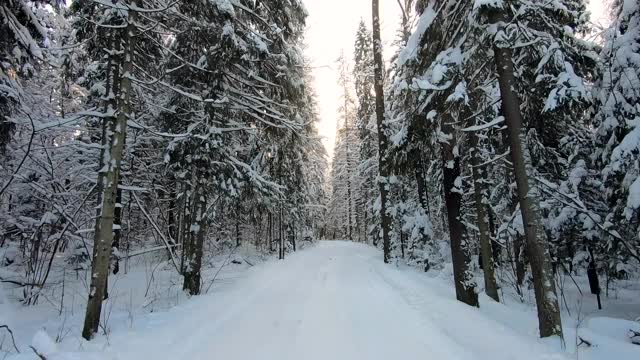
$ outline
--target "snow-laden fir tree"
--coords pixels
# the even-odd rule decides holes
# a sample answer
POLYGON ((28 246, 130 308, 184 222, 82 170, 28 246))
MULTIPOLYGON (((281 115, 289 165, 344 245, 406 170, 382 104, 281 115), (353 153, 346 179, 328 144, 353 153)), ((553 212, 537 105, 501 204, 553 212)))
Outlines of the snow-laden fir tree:
POLYGON ((50 30, 43 21, 42 17, 38 12, 40 7, 48 3, 57 8, 64 1, 58 0, 40 0, 36 1, 16 0, 5 0, 0 5, 0 147, 2 151, 10 139, 15 123, 9 117, 20 109, 20 104, 24 95, 20 79, 26 79, 36 74, 39 62, 44 61, 46 56, 42 49, 48 47, 50 43, 50 30))
POLYGON ((374 75, 374 69, 372 39, 371 31, 366 26, 362 19, 358 26, 354 48, 354 62, 353 73, 357 110, 355 124, 358 137, 358 162, 356 179, 359 190, 356 196, 357 210, 361 218, 361 238, 371 243, 376 234, 378 228, 375 224, 373 207, 375 199, 379 196, 376 184, 377 172, 377 137, 375 121, 375 102, 373 89, 374 75))
POLYGON ((358 154, 360 146, 356 123, 358 109, 353 94, 353 81, 348 61, 343 52, 336 62, 338 69, 338 84, 340 88, 340 101, 338 109, 338 119, 336 129, 336 141, 332 163, 331 176, 332 195, 329 210, 329 235, 335 238, 353 240, 361 240, 362 233, 360 227, 363 216, 360 212, 363 208, 359 206, 357 200, 360 188, 357 174, 360 158, 358 154))
POLYGON ((612 5, 614 16, 611 26, 606 32, 604 38, 605 42, 600 54, 601 63, 594 93, 595 125, 597 129, 595 136, 595 144, 596 150, 593 156, 597 168, 601 170, 601 190, 604 194, 606 203, 606 211, 602 212, 605 233, 602 253, 609 252, 606 266, 617 272, 621 260, 625 262, 632 258, 640 263, 640 238, 638 224, 640 201, 640 165, 638 158, 640 151, 640 5, 634 1, 615 1, 612 5))

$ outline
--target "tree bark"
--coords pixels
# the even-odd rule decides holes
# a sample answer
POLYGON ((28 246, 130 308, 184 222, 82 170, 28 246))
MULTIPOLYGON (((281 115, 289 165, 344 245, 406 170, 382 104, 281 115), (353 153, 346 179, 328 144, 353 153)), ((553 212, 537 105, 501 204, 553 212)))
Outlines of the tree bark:
POLYGON ((442 143, 443 169, 443 187, 450 238, 455 287, 457 300, 472 306, 479 307, 478 296, 476 292, 474 279, 469 269, 470 259, 470 252, 468 239, 465 238, 464 230, 464 226, 461 221, 460 216, 462 197, 455 183, 461 174, 459 157, 454 154, 454 148, 456 141, 455 131, 451 124, 452 120, 448 116, 444 116, 442 122, 442 132, 452 137, 446 142, 442 143))
POLYGON ((485 178, 483 169, 480 168, 479 156, 477 146, 477 137, 474 133, 469 135, 472 137, 473 151, 471 164, 472 166, 472 174, 474 186, 474 201, 476 210, 477 224, 479 231, 480 246, 485 287, 485 291, 487 295, 499 303, 498 287, 495 280, 494 265, 490 234, 487 215, 485 211, 484 187, 482 182, 485 178))
POLYGON ((193 212, 190 217, 191 219, 191 224, 188 235, 189 239, 189 251, 185 250, 186 256, 186 268, 183 275, 184 280, 183 289, 188 291, 190 295, 199 295, 201 290, 201 272, 203 252, 204 240, 206 232, 206 203, 202 185, 198 183, 194 191, 193 202, 193 212))
POLYGON ((284 238, 283 229, 283 213, 282 204, 280 204, 279 213, 279 222, 278 226, 279 242, 279 259, 282 260, 285 258, 284 238))
MULTIPOLYGON (((532 169, 529 156, 524 146, 525 142, 525 136, 522 127, 522 119, 519 100, 515 91, 515 80, 512 53, 510 49, 501 47, 494 43, 494 53, 502 102, 502 111, 506 122, 517 189, 527 246, 527 251, 532 271, 539 323, 540 337, 547 337, 556 335, 563 337, 561 319, 549 252, 544 242, 543 231, 540 220, 539 207, 534 188, 529 182, 528 172, 532 169)), ((488 12, 489 21, 494 24, 502 25, 505 21, 505 16, 502 9, 491 8, 488 12)))
POLYGON ((348 240, 353 241, 353 226, 352 222, 353 216, 352 212, 353 210, 352 189, 352 175, 351 171, 350 150, 349 146, 350 140, 350 130, 351 132, 349 121, 348 106, 346 94, 348 93, 348 89, 344 88, 345 98, 344 108, 345 116, 345 143, 346 149, 345 156, 347 179, 347 210, 348 240))
POLYGON ((411 156, 414 158, 414 169, 416 181, 419 202, 424 211, 430 216, 430 209, 428 201, 427 185, 425 177, 424 170, 421 157, 420 156, 419 151, 415 150, 411 156))
POLYGON ((169 207, 167 217, 168 215, 168 226, 167 226, 170 239, 174 245, 178 242, 178 233, 176 225, 176 206, 177 208, 176 200, 176 196, 175 187, 171 187, 169 194, 169 207))
POLYGON ((268 239, 269 243, 268 247, 270 252, 273 253, 274 249, 273 244, 273 234, 272 213, 269 212, 268 215, 268 239))
MULTIPOLYGON (((122 215, 123 211, 122 198, 122 189, 117 189, 115 215, 114 221, 114 225, 116 225, 117 229, 114 229, 113 249, 120 250, 120 244, 122 236, 122 215)), ((115 276, 119 271, 119 259, 114 257, 113 262, 113 267, 112 271, 115 276)), ((107 294, 107 289, 105 289, 105 294, 107 294)))
POLYGON ((189 210, 190 206, 190 202, 189 198, 190 194, 189 192, 190 186, 185 182, 182 187, 182 196, 180 200, 180 209, 178 225, 178 244, 181 244, 181 250, 182 248, 180 263, 180 273, 184 275, 185 267, 185 263, 186 255, 189 250, 189 240, 187 236, 186 224, 190 224, 189 210))
POLYGON ((235 230, 236 232, 236 247, 240 247, 241 245, 241 241, 240 222, 240 210, 236 208, 235 230))
POLYGON ((120 168, 124 145, 126 138, 127 119, 131 110, 131 82, 129 78, 121 75, 132 73, 133 67, 133 35, 135 16, 135 12, 129 12, 129 22, 121 42, 114 42, 116 49, 123 49, 123 54, 114 64, 114 74, 120 65, 123 69, 115 79, 119 86, 119 91, 115 118, 110 118, 108 149, 104 151, 110 155, 108 161, 104 161, 105 167, 101 170, 102 174, 98 180, 103 182, 103 191, 101 199, 100 216, 97 217, 96 230, 94 237, 94 254, 92 264, 92 275, 82 335, 85 339, 90 340, 98 330, 99 326, 105 287, 108 279, 109 264, 112 253, 113 231, 115 209, 120 168))
POLYGON ((383 241, 384 263, 390 263, 391 259, 391 246, 390 242, 391 222, 391 217, 388 211, 389 176, 389 172, 386 157, 388 142, 386 131, 384 95, 383 80, 383 69, 384 69, 380 28, 379 0, 372 0, 372 23, 374 66, 374 88, 376 96, 376 116, 378 139, 378 149, 379 185, 381 204, 380 212, 383 241))
POLYGON ((296 232, 295 221, 293 221, 292 226, 292 243, 293 251, 295 252, 297 251, 296 246, 296 232))
POLYGON ((513 258, 514 258, 516 282, 518 286, 523 286, 526 273, 526 255, 525 246, 523 238, 520 234, 517 234, 515 239, 513 242, 513 258))

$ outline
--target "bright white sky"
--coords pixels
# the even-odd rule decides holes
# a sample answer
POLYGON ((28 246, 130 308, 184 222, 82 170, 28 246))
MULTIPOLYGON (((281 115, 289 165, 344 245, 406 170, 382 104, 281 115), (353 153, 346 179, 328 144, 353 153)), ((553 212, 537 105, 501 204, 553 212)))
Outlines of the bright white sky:
MULTIPOLYGON (((336 60, 343 49, 349 61, 353 61, 353 50, 357 28, 361 18, 365 21, 368 27, 371 27, 371 0, 303 0, 308 12, 306 40, 307 45, 306 56, 310 58, 314 67, 315 87, 318 97, 320 120, 318 129, 331 160, 335 141, 336 123, 336 115, 339 104, 340 90, 337 84, 336 60)), ((395 31, 400 19, 400 11, 396 0, 380 0, 381 23, 383 43, 386 54, 390 53, 389 44, 394 39, 395 31)))
MULTIPOLYGON (((343 50, 351 60, 357 27, 361 18, 370 26, 371 22, 371 0, 303 0, 309 14, 307 21, 308 27, 306 37, 307 49, 306 54, 311 60, 314 67, 315 87, 317 91, 320 115, 319 132, 323 138, 323 142, 331 159, 335 142, 336 120, 336 115, 339 104, 340 89, 337 85, 337 77, 335 61, 343 50)), ((396 0, 380 0, 381 14, 382 39, 387 57, 391 52, 390 45, 394 38, 396 29, 400 19, 400 11, 396 0)), ((603 23, 606 13, 605 0, 591 0, 589 8, 593 14, 592 19, 597 23, 603 23)))

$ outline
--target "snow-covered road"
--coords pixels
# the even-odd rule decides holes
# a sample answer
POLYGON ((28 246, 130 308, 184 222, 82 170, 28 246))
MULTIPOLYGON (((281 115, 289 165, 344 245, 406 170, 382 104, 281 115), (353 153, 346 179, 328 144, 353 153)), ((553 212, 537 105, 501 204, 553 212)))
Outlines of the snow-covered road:
POLYGON ((535 339, 535 333, 528 336, 518 333, 477 310, 456 302, 450 292, 422 274, 382 264, 380 251, 363 245, 336 241, 319 243, 316 247, 294 254, 284 261, 269 263, 252 269, 247 276, 223 291, 198 298, 167 313, 152 316, 129 333, 113 333, 108 351, 117 360, 150 359, 263 359, 333 359, 386 359, 553 359, 562 358, 549 347, 535 339))

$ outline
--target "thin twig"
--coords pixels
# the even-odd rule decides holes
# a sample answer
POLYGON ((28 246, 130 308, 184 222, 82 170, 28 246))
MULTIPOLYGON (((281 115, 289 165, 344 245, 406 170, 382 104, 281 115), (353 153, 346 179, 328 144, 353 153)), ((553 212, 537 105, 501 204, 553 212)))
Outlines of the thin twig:
POLYGON ((164 235, 155 223, 151 218, 145 209, 142 205, 136 193, 134 192, 130 192, 133 196, 141 211, 149 221, 153 227, 159 235, 163 241, 170 255, 172 262, 179 274, 180 272, 180 267, 179 267, 171 246, 168 241, 164 235))
POLYGON ((3 328, 5 328, 9 333, 11 337, 13 345, 17 353, 21 353, 20 352, 16 344, 13 332, 12 331, 7 325, 0 325, 0 329, 3 328))
POLYGON ((25 162, 30 153, 32 145, 36 132, 34 123, 32 118, 29 114, 25 112, 25 113, 30 120, 32 130, 28 144, 25 154, 13 173, 9 178, 5 185, 4 185, 0 191, 0 197, 4 193, 13 181, 15 177, 25 162))
POLYGON ((208 292, 216 279, 222 268, 227 264, 229 259, 235 252, 237 248, 238 247, 234 247, 234 248, 229 254, 225 260, 222 264, 218 269, 207 288, 205 292, 205 294, 208 293, 208 292))
POLYGON ((32 349, 36 356, 37 356, 41 359, 43 360, 47 360, 47 358, 42 354, 38 352, 34 346, 30 346, 31 350, 32 349))

